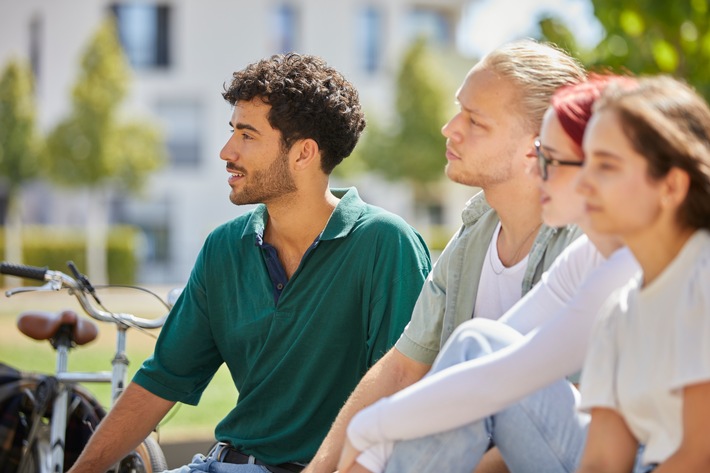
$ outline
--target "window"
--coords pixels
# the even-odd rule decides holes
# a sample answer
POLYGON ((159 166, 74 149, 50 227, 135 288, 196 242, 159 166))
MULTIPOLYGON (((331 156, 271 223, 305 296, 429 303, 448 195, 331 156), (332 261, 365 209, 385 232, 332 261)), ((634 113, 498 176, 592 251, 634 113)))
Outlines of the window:
POLYGON ((431 42, 441 45, 447 45, 451 43, 454 37, 449 19, 444 11, 434 9, 420 8, 414 8, 409 13, 407 20, 407 30, 409 38, 412 39, 422 35, 426 36, 431 42))
POLYGON ((183 167, 193 167, 199 164, 200 159, 201 137, 201 106, 195 101, 163 101, 156 104, 156 113, 162 122, 170 161, 173 165, 183 167))
POLYGON ((381 64, 382 44, 382 16, 380 11, 373 6, 368 6, 363 9, 360 15, 359 30, 360 38, 359 45, 360 43, 363 70, 371 74, 377 72, 381 64))
POLYGON ((297 47, 298 25, 298 14, 294 5, 283 4, 276 7, 273 14, 273 28, 270 29, 274 32, 273 45, 273 49, 279 53, 284 53, 296 51, 297 47))
POLYGON ((31 68, 35 79, 35 84, 39 82, 41 69, 41 48, 43 32, 43 25, 42 18, 38 16, 33 16, 29 25, 29 35, 30 39, 29 50, 29 56, 31 68))
POLYGON ((119 37, 129 61, 134 68, 139 69, 164 68, 170 66, 170 44, 169 40, 170 10, 168 6, 145 4, 113 4, 112 10, 116 18, 119 37))

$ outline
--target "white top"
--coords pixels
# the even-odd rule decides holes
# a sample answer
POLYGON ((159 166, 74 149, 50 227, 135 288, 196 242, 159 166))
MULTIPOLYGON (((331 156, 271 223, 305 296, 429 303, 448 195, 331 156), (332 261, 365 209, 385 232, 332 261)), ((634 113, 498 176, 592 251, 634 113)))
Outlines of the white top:
POLYGON ((700 230, 695 233, 668 267, 646 287, 642 289, 640 274, 613 297, 597 323, 582 377, 582 408, 603 407, 615 409, 622 415, 635 438, 644 446, 643 463, 662 463, 679 448, 682 438, 683 386, 710 380, 710 231, 700 230))
POLYGON ((506 313, 514 304, 520 300, 522 283, 527 267, 529 257, 528 255, 519 262, 510 267, 506 267, 501 261, 497 249, 497 240, 502 226, 499 221, 489 245, 482 268, 474 310, 475 316, 496 320, 506 313))
POLYGON ((463 426, 495 413, 556 380, 576 372, 582 367, 590 333, 598 310, 612 291, 626 283, 638 269, 638 265, 626 247, 616 252, 606 261, 585 235, 572 243, 556 260, 538 284, 507 313, 500 320, 526 335, 520 342, 483 358, 468 361, 431 375, 390 397, 384 398, 358 413, 351 422, 347 430, 349 439, 358 450, 364 451, 375 444, 379 447, 360 456, 357 461, 376 472, 383 464, 388 442, 426 436, 463 426))

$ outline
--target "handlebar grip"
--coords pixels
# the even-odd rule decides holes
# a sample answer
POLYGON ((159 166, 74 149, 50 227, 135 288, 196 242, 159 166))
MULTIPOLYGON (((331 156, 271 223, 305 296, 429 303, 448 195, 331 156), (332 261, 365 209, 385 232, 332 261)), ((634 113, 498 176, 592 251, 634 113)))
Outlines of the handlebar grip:
POLYGON ((48 270, 47 266, 43 268, 32 266, 2 262, 0 265, 0 273, 3 274, 15 276, 28 279, 33 279, 43 281, 45 280, 45 275, 48 270))

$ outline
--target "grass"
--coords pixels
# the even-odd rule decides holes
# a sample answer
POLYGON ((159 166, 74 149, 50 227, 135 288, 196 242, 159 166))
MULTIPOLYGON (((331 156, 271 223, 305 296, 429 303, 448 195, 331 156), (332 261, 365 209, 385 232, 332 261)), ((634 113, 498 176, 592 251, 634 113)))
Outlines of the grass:
MULTIPOLYGON (((18 294, 8 299, 0 293, 0 362, 24 371, 51 373, 55 370, 55 353, 48 342, 32 340, 21 333, 15 325, 18 314, 27 310, 57 311, 68 308, 75 309, 80 315, 84 313, 74 298, 63 291, 58 293, 40 293, 18 294)), ((237 393, 227 369, 223 366, 217 373, 204 393, 198 407, 179 404, 167 415, 158 432, 162 442, 211 439, 216 425, 236 403, 237 393)), ((96 322, 99 326, 99 337, 89 344, 72 350, 69 357, 69 369, 73 371, 110 371, 116 343, 116 329, 111 323, 96 322)), ((147 318, 156 318, 166 311, 159 302, 145 294, 134 291, 112 289, 99 291, 99 296, 106 307, 113 311, 130 313, 147 318)), ((129 360, 128 377, 129 381, 143 361, 152 353, 158 330, 145 333, 130 328, 128 332, 126 352, 129 360)), ((86 384, 87 388, 91 390, 104 406, 110 405, 110 386, 106 384, 86 384)), ((167 295, 167 288, 157 288, 157 294, 167 295)))

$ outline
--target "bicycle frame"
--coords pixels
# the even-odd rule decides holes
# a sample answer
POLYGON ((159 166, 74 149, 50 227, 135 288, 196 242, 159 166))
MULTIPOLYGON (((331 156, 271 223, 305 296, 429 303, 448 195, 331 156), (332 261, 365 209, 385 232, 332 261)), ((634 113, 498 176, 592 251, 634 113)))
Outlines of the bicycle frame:
MULTIPOLYGON (((45 268, 11 265, 4 263, 0 267, 2 273, 46 281, 45 285, 38 287, 22 287, 8 290, 5 294, 9 297, 18 293, 34 291, 57 291, 63 288, 69 288, 69 294, 75 296, 86 313, 95 319, 115 324, 117 329, 115 354, 111 362, 113 369, 109 372, 68 372, 68 356, 73 344, 71 334, 58 332, 53 344, 56 350, 56 367, 54 377, 57 380, 50 424, 50 438, 51 466, 47 473, 64 471, 65 438, 69 411, 69 397, 72 384, 93 382, 102 383, 111 383, 111 408, 125 388, 129 360, 126 354, 126 331, 131 325, 143 328, 157 328, 163 325, 167 315, 155 320, 149 320, 122 313, 112 313, 97 309, 88 300, 86 292, 90 292, 98 302, 92 288, 84 276, 79 274, 76 280, 58 271, 50 271, 45 268)), ((29 438, 34 439, 42 416, 35 416, 30 432, 29 438)), ((20 467, 27 461, 28 455, 24 454, 20 467)), ((31 440, 28 450, 32 448, 31 440)))
POLYGON ((127 327, 123 325, 117 325, 116 351, 112 360, 112 372, 68 372, 68 357, 70 348, 68 343, 57 343, 57 355, 55 375, 58 382, 58 392, 53 404, 52 416, 50 426, 50 443, 52 454, 51 472, 63 472, 64 451, 69 399, 69 385, 76 383, 111 383, 111 408, 125 388, 125 383, 129 361, 125 353, 127 327))

